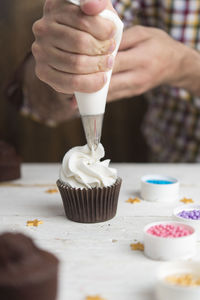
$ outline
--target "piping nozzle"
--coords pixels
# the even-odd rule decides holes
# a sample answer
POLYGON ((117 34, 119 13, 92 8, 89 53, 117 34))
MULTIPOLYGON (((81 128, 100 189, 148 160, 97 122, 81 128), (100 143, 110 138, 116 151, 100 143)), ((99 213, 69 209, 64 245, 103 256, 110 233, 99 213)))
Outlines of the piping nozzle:
POLYGON ((84 130, 87 142, 88 145, 91 150, 96 150, 100 142, 101 138, 102 127, 104 114, 99 114, 95 115, 82 115, 81 117, 84 130))

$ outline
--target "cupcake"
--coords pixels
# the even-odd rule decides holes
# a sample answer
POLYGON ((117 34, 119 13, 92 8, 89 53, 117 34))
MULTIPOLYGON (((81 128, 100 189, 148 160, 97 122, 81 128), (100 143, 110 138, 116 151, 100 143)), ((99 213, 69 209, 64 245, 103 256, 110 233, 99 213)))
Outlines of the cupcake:
POLYGON ((1 140, 0 141, 0 182, 12 180, 20 178, 20 159, 17 155, 15 150, 14 147, 13 147, 7 143, 1 140))
POLYGON ((87 145, 73 148, 66 153, 63 159, 62 166, 60 172, 60 177, 57 183, 62 199, 67 218, 73 221, 84 223, 94 223, 106 221, 112 218, 116 215, 119 194, 121 183, 121 178, 118 177, 115 169, 109 167, 110 160, 99 161, 104 157, 105 154, 103 146, 99 144, 96 150, 92 149, 92 151, 87 145))
POLYGON ((5 300, 56 300, 57 287, 58 259, 53 255, 45 251, 38 248, 31 239, 22 234, 5 233, 0 236, 0 299, 5 300))

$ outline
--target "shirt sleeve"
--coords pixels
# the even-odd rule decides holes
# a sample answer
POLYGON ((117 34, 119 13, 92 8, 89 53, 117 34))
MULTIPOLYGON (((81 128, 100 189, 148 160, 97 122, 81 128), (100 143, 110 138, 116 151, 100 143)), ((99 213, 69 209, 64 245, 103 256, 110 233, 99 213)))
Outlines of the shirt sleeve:
POLYGON ((22 81, 23 75, 23 67, 24 65, 31 55, 31 52, 29 52, 25 57, 23 61, 19 66, 15 72, 12 79, 9 81, 5 89, 5 94, 7 99, 18 109, 22 108, 23 102, 22 81))
POLYGON ((73 95, 67 95, 58 93, 49 86, 41 81, 37 78, 34 71, 35 67, 35 62, 33 57, 31 53, 28 53, 24 60, 19 67, 15 73, 12 80, 11 80, 6 89, 6 97, 19 111, 23 115, 48 126, 56 126, 62 122, 63 122, 78 116, 78 110, 75 104, 74 106, 73 95))

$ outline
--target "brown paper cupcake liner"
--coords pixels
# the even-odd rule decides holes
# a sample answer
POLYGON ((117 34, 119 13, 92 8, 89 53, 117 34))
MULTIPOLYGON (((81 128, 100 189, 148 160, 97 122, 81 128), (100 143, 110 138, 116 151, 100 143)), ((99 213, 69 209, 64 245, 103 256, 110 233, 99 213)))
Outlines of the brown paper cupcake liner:
POLYGON ((78 189, 70 187, 66 184, 60 180, 57 180, 57 185, 60 192, 64 207, 66 216, 69 219, 76 222, 85 223, 94 223, 106 221, 112 219, 116 214, 119 194, 122 180, 118 177, 115 183, 111 186, 102 188, 82 189, 78 189))
POLYGON ((0 164, 0 182, 14 180, 20 178, 21 174, 20 169, 20 159, 16 159, 16 162, 4 162, 0 164))

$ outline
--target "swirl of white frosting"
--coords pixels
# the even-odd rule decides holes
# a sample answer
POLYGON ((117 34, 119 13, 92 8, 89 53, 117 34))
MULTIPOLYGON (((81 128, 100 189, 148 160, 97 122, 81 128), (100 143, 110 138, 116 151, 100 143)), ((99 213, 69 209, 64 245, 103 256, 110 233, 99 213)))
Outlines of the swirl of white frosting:
POLYGON ((87 145, 73 148, 66 153, 63 159, 62 166, 60 172, 60 179, 66 183, 70 186, 74 188, 85 188, 104 187, 112 185, 116 181, 117 177, 117 171, 114 169, 109 167, 110 160, 99 161, 105 154, 102 144, 100 144, 96 150, 91 150, 87 145))

